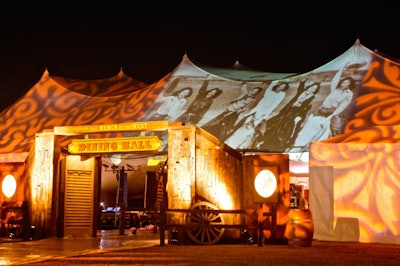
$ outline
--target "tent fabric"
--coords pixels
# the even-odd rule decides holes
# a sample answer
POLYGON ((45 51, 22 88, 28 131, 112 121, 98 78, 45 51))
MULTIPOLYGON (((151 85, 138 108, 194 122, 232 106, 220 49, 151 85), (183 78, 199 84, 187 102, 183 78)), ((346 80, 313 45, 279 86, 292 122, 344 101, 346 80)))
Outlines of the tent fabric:
POLYGON ((319 240, 342 240, 346 235, 354 236, 346 241, 372 243, 387 243, 400 244, 400 215, 399 211, 400 193, 400 163, 398 159, 400 155, 400 130, 399 121, 400 117, 399 108, 400 84, 398 79, 400 71, 400 64, 384 57, 379 54, 374 54, 370 67, 364 78, 358 98, 355 105, 353 118, 348 121, 343 134, 321 141, 311 143, 309 151, 309 165, 310 207, 313 213, 314 221, 314 237, 319 240))
POLYGON ((351 242, 400 244, 400 214, 399 210, 400 194, 400 163, 398 159, 400 155, 400 145, 396 143, 326 143, 318 142, 310 145, 310 207, 312 211, 314 224, 314 238, 323 241, 343 241, 343 239, 352 235, 347 241, 351 242), (348 221, 351 229, 343 232, 338 224, 338 220, 348 221))
POLYGON ((375 54, 375 55, 368 71, 365 76, 363 83, 361 92, 357 99, 357 104, 354 111, 354 118, 346 124, 345 132, 359 131, 361 129, 371 126, 390 126, 400 124, 399 105, 399 90, 400 84, 399 80, 400 68, 400 64, 375 54))
POLYGON ((320 142, 327 143, 348 143, 352 142, 359 143, 400 143, 400 125, 391 125, 387 126, 370 126, 356 130, 347 132, 330 138, 328 138, 320 142))
POLYGON ((106 79, 88 80, 76 79, 65 77, 51 75, 51 79, 59 85, 71 91, 82 94, 87 96, 100 97, 105 97, 121 95, 130 93, 137 90, 143 89, 150 85, 146 83, 132 78, 124 74, 122 67, 118 74, 112 77, 106 79))
POLYGON ((70 90, 66 80, 58 77, 52 78, 47 69, 37 84, 15 103, 0 114, 0 132, 1 136, 0 147, 1 153, 10 153, 27 152, 34 146, 35 134, 59 126, 89 125, 129 122, 137 120, 145 111, 162 88, 162 84, 158 83, 142 88, 137 86, 143 84, 121 73, 108 79, 93 81, 89 83, 85 81, 80 82, 74 81, 70 90), (109 93, 104 89, 108 87, 109 93), (126 92, 128 87, 130 93, 126 92))
POLYGON ((140 121, 163 119, 197 125, 208 131, 235 149, 246 151, 283 152, 306 152, 311 141, 322 140, 343 132, 346 122, 351 116, 364 75, 368 72, 373 53, 357 41, 349 49, 335 59, 323 66, 310 72, 296 75, 290 74, 282 74, 280 79, 270 80, 267 72, 264 80, 251 80, 231 79, 208 72, 193 63, 188 57, 184 57, 178 67, 172 72, 164 90, 159 94, 154 104, 144 114, 140 121), (308 120, 314 119, 318 123, 323 123, 322 118, 316 119, 321 113, 319 107, 328 106, 333 114, 326 114, 325 133, 315 134, 315 126, 303 129, 302 135, 306 136, 312 133, 314 137, 295 142, 297 136, 308 120), (344 94, 337 87, 345 78, 352 79, 351 90, 346 90, 344 94), (216 97, 199 96, 203 90, 211 91, 217 88, 221 93, 216 97), (199 110, 197 102, 208 102, 204 109, 199 110), (282 90, 280 89, 285 84, 288 86, 282 90), (285 94, 281 98, 278 93, 285 94), (191 109, 195 105, 196 109, 191 109))
MULTIPOLYGON (((28 150, 35 133, 61 125, 76 125, 131 122, 135 121, 160 120, 176 121, 199 126, 208 131, 235 149, 246 151, 282 152, 307 151, 310 142, 323 139, 343 132, 343 128, 352 113, 362 79, 370 69, 370 63, 374 53, 367 49, 357 40, 354 45, 337 58, 315 70, 304 74, 260 72, 243 67, 237 63, 228 71, 214 71, 220 75, 209 72, 195 64, 185 55, 179 65, 169 74, 155 83, 147 86, 125 75, 122 70, 114 77, 102 80, 85 81, 52 76, 46 71, 37 84, 14 104, 0 114, 1 123, 0 127, 1 133, 0 152, 22 152, 28 150), (315 138, 304 138, 296 143, 296 137, 309 119, 319 114, 319 108, 330 94, 336 96, 332 98, 347 100, 346 107, 340 115, 336 116, 336 120, 341 122, 334 132, 326 126, 326 134, 315 134, 315 138), (354 82, 351 94, 333 94, 338 79, 349 76, 354 82), (202 92, 215 91, 217 96, 207 98, 202 92), (289 105, 297 105, 301 100, 301 104, 295 108, 289 105), (226 77, 232 77, 236 74, 239 78, 234 79, 226 77), (314 95, 306 94, 315 89, 314 95), (180 92, 187 95, 183 97, 178 95, 180 92)), ((331 102, 334 111, 339 111, 339 104, 331 102)), ((304 128, 302 135, 307 135, 304 128)))
MULTIPOLYGON (((53 76, 46 70, 40 80, 19 100, 0 113, 0 154, 14 154, 1 158, 15 161, 18 153, 25 154, 32 149, 35 139, 35 134, 59 126, 93 125, 158 120, 178 121, 198 126, 209 131, 232 148, 244 151, 282 153, 309 152, 310 180, 310 205, 315 223, 315 235, 317 239, 326 240, 399 243, 400 219, 397 211, 399 199, 399 185, 398 144, 400 124, 399 105, 400 86, 399 79, 400 68, 399 63, 368 49, 357 40, 354 45, 330 62, 308 73, 262 73, 237 65, 229 69, 206 68, 195 64, 185 55, 179 65, 170 73, 156 83, 147 85, 124 74, 122 70, 115 76, 107 79, 86 81, 53 76), (335 86, 345 80, 352 85, 352 91, 340 92, 335 86)), ((69 139, 63 139, 60 144, 66 145, 69 139)), ((160 135, 166 145, 165 135, 160 135)))
POLYGON ((207 72, 212 73, 217 76, 223 77, 227 79, 243 81, 271 81, 283 79, 293 76, 299 75, 299 73, 281 73, 267 72, 255 70, 247 67, 241 64, 237 61, 231 68, 227 68, 215 67, 207 65, 201 64, 200 62, 192 61, 195 65, 199 67, 203 70, 207 72))

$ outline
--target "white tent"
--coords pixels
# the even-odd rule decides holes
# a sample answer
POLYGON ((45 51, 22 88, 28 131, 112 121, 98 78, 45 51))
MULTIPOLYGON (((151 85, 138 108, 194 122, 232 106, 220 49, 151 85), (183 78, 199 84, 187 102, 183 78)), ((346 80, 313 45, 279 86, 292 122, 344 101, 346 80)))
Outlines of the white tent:
POLYGON ((399 210, 400 194, 400 148, 399 144, 400 130, 400 84, 398 80, 400 69, 399 64, 376 53, 372 53, 372 58, 369 69, 364 78, 355 105, 353 117, 347 124, 344 133, 320 142, 311 142, 309 152, 309 165, 310 207, 313 213, 315 227, 314 232, 314 237, 319 240, 352 241, 370 243, 391 243, 400 244, 400 214, 399 210))
POLYGON ((234 149, 246 151, 282 152, 307 151, 309 143, 314 140, 322 140, 332 136, 333 132, 328 128, 323 132, 315 132, 315 126, 309 126, 316 123, 320 126, 317 116, 319 107, 325 104, 325 99, 331 94, 336 93, 338 84, 343 80, 349 77, 352 81, 352 89, 348 94, 339 96, 335 94, 335 101, 343 97, 346 101, 346 106, 341 106, 335 102, 331 107, 339 112, 342 125, 335 134, 342 133, 347 120, 353 115, 352 110, 354 106, 361 83, 370 66, 373 52, 366 48, 358 40, 349 49, 335 59, 323 66, 308 73, 298 74, 290 73, 286 74, 260 73, 235 69, 228 71, 217 71, 213 68, 201 68, 193 63, 186 55, 180 64, 166 79, 165 89, 159 94, 153 105, 148 108, 140 120, 161 120, 178 121, 199 126, 216 136, 234 149), (206 94, 216 88, 220 91, 214 98, 206 97, 206 94), (284 91, 278 91, 277 87, 281 84, 286 84, 284 91), (316 86, 316 91, 306 96, 312 86, 316 86))
MULTIPOLYGON (((168 75, 151 85, 142 84, 124 74, 122 70, 117 76, 106 79, 86 81, 53 76, 46 71, 36 85, 15 103, 0 114, 0 130, 1 134, 0 153, 21 152, 29 151, 35 133, 61 125, 78 125, 153 120, 162 120, 177 121, 202 127, 235 149, 246 151, 282 152, 307 151, 310 141, 327 139, 332 134, 315 134, 313 126, 304 133, 308 120, 313 120, 318 113, 318 109, 335 88, 339 79, 350 78, 354 81, 352 93, 348 98, 346 107, 340 115, 342 122, 341 128, 335 134, 342 133, 347 121, 353 116, 353 109, 364 75, 371 70, 370 65, 373 54, 357 40, 352 47, 330 62, 310 72, 301 74, 287 73, 270 73, 246 69, 238 63, 230 69, 199 67, 185 55, 180 64, 168 75), (304 94, 314 84, 319 88, 305 101, 304 94), (177 97, 180 91, 189 89, 190 94, 183 97, 177 97), (287 85, 284 91, 278 93, 275 89, 282 84, 287 85), (207 92, 218 89, 214 98, 206 96, 207 92), (293 108, 293 104, 302 100, 301 107, 293 108), (303 137, 297 139, 298 134, 303 137)), ((339 110, 338 106, 333 107, 339 110)))
MULTIPOLYGON (((92 125, 152 120, 181 121, 186 124, 195 124, 210 132, 233 148, 241 151, 284 153, 310 152, 310 205, 315 223, 315 238, 323 240, 337 240, 370 242, 399 243, 400 220, 398 212, 399 190, 398 140, 400 135, 397 127, 400 123, 400 84, 398 80, 400 69, 399 64, 368 49, 357 40, 352 47, 330 62, 308 73, 296 74, 269 73, 237 68, 226 70, 202 67, 195 64, 186 56, 172 72, 153 85, 141 84, 121 72, 117 76, 102 80, 84 81, 54 77, 46 71, 38 83, 20 99, 0 114, 0 161, 4 163, 16 161, 10 154, 18 153, 26 155, 33 147, 35 134, 59 126, 92 125), (351 99, 340 115, 342 125, 339 131, 333 132, 330 127, 330 120, 318 118, 318 110, 335 88, 336 78, 344 79, 349 77, 354 81, 351 99), (273 96, 271 91, 277 84, 287 84, 284 96, 273 96), (306 88, 316 83, 319 89, 309 98, 303 98, 306 88), (305 104, 301 112, 294 113, 292 107, 299 98, 305 104), (209 101, 206 97, 207 91, 217 89, 216 97, 209 101), (190 93, 177 100, 177 94, 186 90, 190 93), (163 106, 165 99, 170 102, 163 106), (258 92, 248 97, 254 91, 258 92)), ((60 141, 65 145, 69 141, 60 141)))

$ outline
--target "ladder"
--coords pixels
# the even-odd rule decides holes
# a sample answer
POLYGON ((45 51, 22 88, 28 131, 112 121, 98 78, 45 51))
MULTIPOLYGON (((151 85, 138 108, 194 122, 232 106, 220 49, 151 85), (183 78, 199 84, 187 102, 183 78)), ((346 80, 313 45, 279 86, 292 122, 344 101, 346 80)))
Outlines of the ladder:
POLYGON ((165 186, 166 180, 164 180, 164 173, 167 169, 167 161, 169 160, 165 160, 165 161, 162 165, 157 174, 157 188, 156 207, 158 208, 160 207, 160 203, 165 201, 165 186))

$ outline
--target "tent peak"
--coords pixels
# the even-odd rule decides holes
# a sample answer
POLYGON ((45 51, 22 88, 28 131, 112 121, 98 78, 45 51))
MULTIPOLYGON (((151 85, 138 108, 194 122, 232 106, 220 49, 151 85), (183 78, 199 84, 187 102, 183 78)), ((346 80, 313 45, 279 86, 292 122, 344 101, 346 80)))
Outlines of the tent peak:
POLYGON ((125 76, 126 75, 124 71, 122 66, 121 66, 119 71, 116 76, 119 77, 125 76))

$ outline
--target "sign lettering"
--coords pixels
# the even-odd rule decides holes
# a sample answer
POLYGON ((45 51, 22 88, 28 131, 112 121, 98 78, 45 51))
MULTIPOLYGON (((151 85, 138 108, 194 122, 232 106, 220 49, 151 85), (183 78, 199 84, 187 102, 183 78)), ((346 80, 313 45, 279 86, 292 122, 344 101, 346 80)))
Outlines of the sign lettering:
POLYGON ((110 138, 88 139, 78 139, 72 140, 71 144, 68 146, 68 150, 71 154, 94 153, 106 153, 123 152, 146 151, 156 151, 160 149, 162 145, 162 141, 156 136, 140 136, 142 137, 118 138, 110 138))

